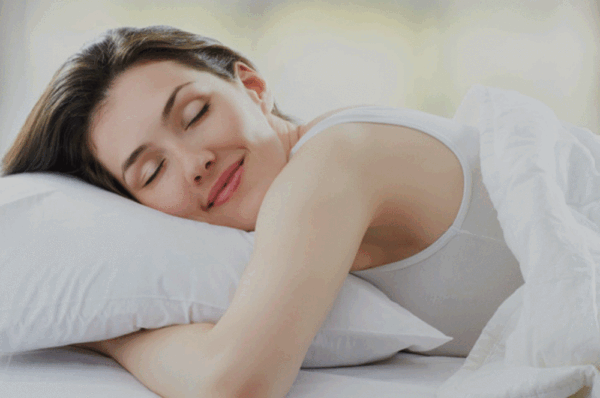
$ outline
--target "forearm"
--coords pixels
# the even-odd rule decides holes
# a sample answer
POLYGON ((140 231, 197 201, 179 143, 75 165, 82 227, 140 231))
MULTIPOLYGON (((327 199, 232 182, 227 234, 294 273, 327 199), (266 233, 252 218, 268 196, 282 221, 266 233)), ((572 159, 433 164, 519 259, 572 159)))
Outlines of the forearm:
POLYGON ((186 398, 211 397, 228 398, 236 395, 227 389, 231 386, 219 386, 220 375, 217 371, 220 367, 216 347, 211 341, 210 331, 214 325, 197 323, 171 326, 159 329, 145 330, 108 340, 77 345, 113 358, 149 389, 164 398, 186 398))

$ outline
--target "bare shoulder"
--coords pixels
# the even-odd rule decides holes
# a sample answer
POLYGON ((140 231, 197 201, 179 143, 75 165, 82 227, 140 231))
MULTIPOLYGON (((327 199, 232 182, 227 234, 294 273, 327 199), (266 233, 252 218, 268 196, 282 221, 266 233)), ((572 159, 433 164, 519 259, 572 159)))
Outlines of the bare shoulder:
MULTIPOLYGON (((297 159, 307 156, 313 161, 316 160, 315 156, 326 154, 329 156, 318 158, 321 160, 331 160, 331 156, 336 153, 348 155, 354 154, 358 151, 363 151, 369 149, 365 140, 369 134, 370 127, 365 123, 351 123, 338 124, 328 127, 320 133, 312 137, 302 145, 293 157, 297 159), (348 147, 354 145, 353 149, 348 147)), ((328 112, 314 119, 300 128, 298 139, 300 139, 318 123, 342 111, 356 107, 357 106, 336 109, 328 112)), ((338 157, 337 161, 342 161, 338 157)))
POLYGON ((349 106, 335 109, 327 112, 315 118, 300 128, 300 138, 309 130, 313 127, 318 123, 327 118, 339 112, 349 109, 360 107, 362 105, 356 105, 354 106, 349 106))
POLYGON ((415 129, 400 125, 365 122, 349 122, 335 125, 327 128, 307 141, 294 156, 291 161, 318 163, 322 161, 328 164, 323 172, 326 176, 329 168, 336 169, 331 163, 342 164, 341 171, 351 176, 345 181, 352 181, 357 190, 369 189, 376 203, 372 219, 359 254, 367 252, 366 248, 370 246, 369 261, 358 262, 353 269, 370 267, 400 260, 418 252, 430 245, 449 228, 457 215, 463 196, 463 171, 460 162, 452 150, 439 140, 431 135, 415 129), (375 252, 385 253, 376 259, 375 252))
MULTIPOLYGON (((369 151, 377 155, 377 153, 389 152, 399 155, 406 151, 417 155, 421 153, 428 156, 437 151, 452 154, 442 142, 427 134, 415 129, 400 125, 371 122, 344 122, 326 128, 306 142, 298 151, 305 151, 307 147, 313 149, 331 143, 342 145, 352 143, 358 146, 354 149, 362 153, 369 151)), ((362 107, 363 105, 339 108, 325 113, 299 128, 299 139, 301 138, 320 122, 345 110, 362 107)), ((398 160, 402 156, 396 156, 398 160)))
MULTIPOLYGON (((293 157, 308 157, 311 161, 318 155, 322 156, 335 155, 339 161, 346 158, 348 162, 371 178, 375 178, 374 182, 380 181, 383 187, 402 186, 402 192, 394 192, 403 195, 413 189, 412 194, 423 192, 423 184, 442 184, 443 180, 456 182, 456 190, 460 192, 462 184, 462 167, 456 155, 447 145, 433 136, 422 131, 401 125, 370 122, 345 122, 328 127, 305 142, 293 157), (393 180, 382 180, 389 177, 393 180)), ((309 129, 322 120, 340 111, 336 110, 326 114, 305 126, 309 129)), ((419 200, 414 196, 410 196, 410 201, 419 200)))

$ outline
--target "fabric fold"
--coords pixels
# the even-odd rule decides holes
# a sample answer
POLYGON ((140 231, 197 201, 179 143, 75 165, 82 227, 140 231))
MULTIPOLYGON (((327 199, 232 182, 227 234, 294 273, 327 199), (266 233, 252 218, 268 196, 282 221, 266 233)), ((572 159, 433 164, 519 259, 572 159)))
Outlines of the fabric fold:
POLYGON ((600 254, 600 138, 589 131, 560 121, 549 107, 534 99, 513 91, 477 86, 469 91, 455 115, 455 121, 478 128, 480 132, 481 168, 484 182, 497 212, 507 244, 519 262, 525 284, 504 302, 486 326, 462 368, 438 389, 439 398, 463 397, 526 397, 563 398, 578 393, 591 397, 600 397, 598 384, 600 357, 600 328, 598 315, 600 254))

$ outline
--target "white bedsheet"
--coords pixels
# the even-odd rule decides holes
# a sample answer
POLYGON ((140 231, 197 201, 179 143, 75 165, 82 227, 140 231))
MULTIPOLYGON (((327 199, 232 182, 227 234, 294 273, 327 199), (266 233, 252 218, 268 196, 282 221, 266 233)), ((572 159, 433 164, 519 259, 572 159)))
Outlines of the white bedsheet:
MULTIPOLYGON (((110 398, 154 398, 158 397, 113 360, 82 349, 71 347, 64 347, 29 352, 10 356, 0 357, 0 398, 110 398)), ((287 398, 318 398, 341 397, 348 398, 381 397, 434 398, 436 389, 462 365, 464 358, 442 357, 430 357, 406 353, 400 353, 390 359, 371 365, 353 367, 301 370, 287 398)))
POLYGON ((579 397, 599 397, 600 331, 598 313, 600 272, 600 138, 589 131, 559 121, 552 110, 540 102, 514 92, 478 86, 472 89, 465 98, 455 118, 460 122, 477 126, 481 132, 481 158, 483 179, 496 209, 507 243, 519 261, 525 284, 503 303, 484 329, 462 368, 441 387, 438 396, 442 398, 494 397, 519 398, 529 397, 562 398, 575 394, 579 397))

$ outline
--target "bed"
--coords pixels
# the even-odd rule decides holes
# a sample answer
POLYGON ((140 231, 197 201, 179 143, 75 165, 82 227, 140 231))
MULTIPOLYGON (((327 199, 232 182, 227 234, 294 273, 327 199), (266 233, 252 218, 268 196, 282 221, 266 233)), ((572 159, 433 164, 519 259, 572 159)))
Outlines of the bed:
MULTIPOLYGON (((0 363, 0 397, 11 397, 68 398, 73 397, 150 398, 159 397, 145 387, 113 360, 82 349, 71 347, 64 347, 35 351, 3 357, 0 363)), ((385 397, 400 396, 408 398, 426 398, 435 397, 436 389, 461 366, 465 358, 441 357, 430 357, 414 354, 400 353, 390 359, 372 365, 330 368, 314 370, 302 370, 287 397, 292 398, 344 397, 348 398, 372 396, 385 397)))
MULTIPOLYGON (((525 283, 496 310, 467 358, 430 357, 401 350, 423 351, 443 343, 445 337, 405 312, 350 274, 336 303, 306 356, 311 368, 302 370, 287 397, 377 397, 500 398, 600 398, 600 314, 600 138, 588 130, 561 122, 545 104, 515 92, 479 86, 468 92, 454 120, 480 129, 482 177, 495 207, 507 244, 519 262, 525 283), (361 293, 366 309, 349 299, 361 293)), ((0 288, 0 361, 0 395, 7 396, 66 397, 70 396, 155 397, 111 359, 72 347, 50 348, 121 335, 142 328, 203 321, 216 321, 223 314, 251 250, 251 236, 216 228, 193 238, 187 253, 182 239, 164 242, 171 234, 160 234, 147 248, 158 250, 135 266, 143 251, 131 249, 132 257, 111 254, 97 247, 109 247, 118 254, 121 241, 138 234, 148 241, 154 228, 174 221, 127 202, 128 211, 112 214, 113 199, 107 197, 110 209, 100 209, 100 202, 89 207, 89 198, 80 193, 59 197, 52 211, 35 207, 56 195, 35 179, 36 195, 0 194, 0 288), (195 249, 203 253, 237 239, 235 245, 212 253, 197 276, 194 268, 174 268, 190 259, 180 256, 185 251, 196 265, 195 249), (26 239, 17 240, 22 223, 14 210, 25 206, 33 229, 27 230, 26 239), (85 236, 96 233, 87 247, 80 231, 88 225, 85 236), (126 229, 141 218, 144 222, 139 231, 126 229), (20 256, 25 260, 14 267, 6 266, 20 256), (125 235, 114 241, 105 241, 121 232, 125 235), (141 287, 134 284, 144 278, 150 281, 141 287), (65 266, 65 253, 72 263, 72 268, 65 266), (131 278, 131 272, 141 272, 142 278, 131 278), (40 253, 45 238, 51 242, 40 253), (115 231, 111 218, 121 226, 115 231), (199 277, 211 271, 211 279, 199 277), (147 292, 148 285, 161 290, 147 292), (38 229, 41 221, 51 222, 38 229)), ((192 235, 198 223, 182 225, 188 220, 180 220, 176 228, 192 235)))

